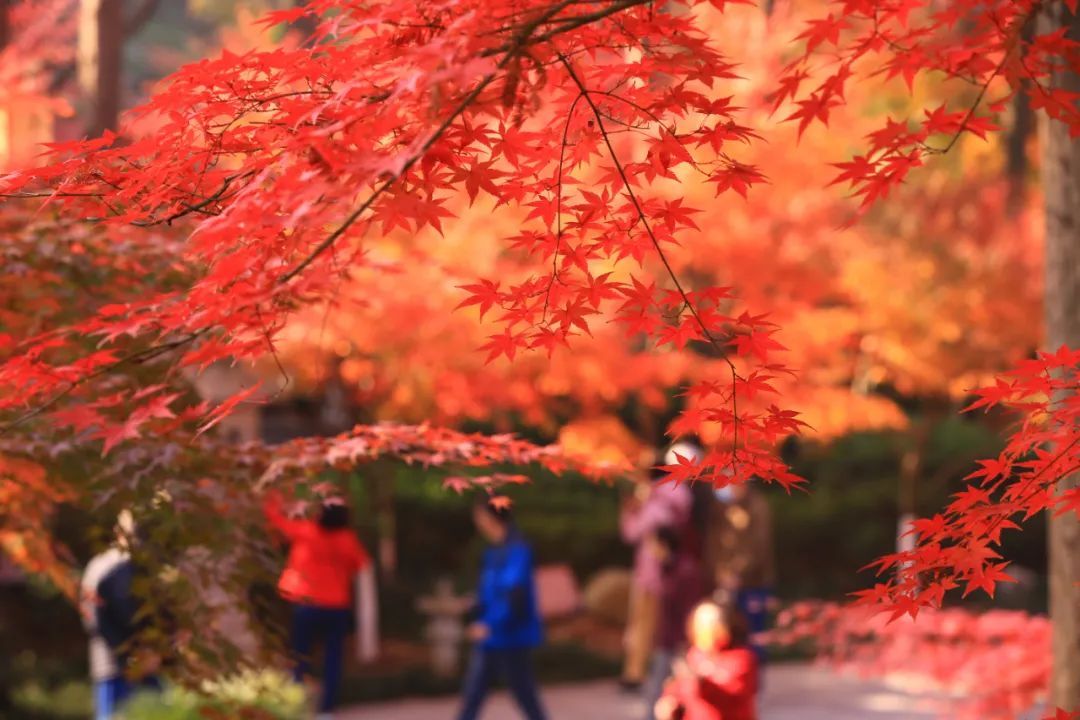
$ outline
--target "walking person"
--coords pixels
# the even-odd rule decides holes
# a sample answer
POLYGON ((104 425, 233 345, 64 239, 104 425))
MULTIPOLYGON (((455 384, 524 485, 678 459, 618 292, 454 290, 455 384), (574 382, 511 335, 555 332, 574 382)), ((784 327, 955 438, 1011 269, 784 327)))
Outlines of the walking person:
POLYGON ((776 578, 771 508, 763 493, 749 481, 727 486, 718 491, 716 501, 712 505, 704 549, 704 559, 712 589, 722 602, 733 604, 747 620, 751 637, 751 644, 762 666, 766 658, 764 648, 752 639, 767 629, 768 617, 776 578))
POLYGON ((281 496, 273 494, 266 500, 265 513, 269 521, 289 542, 288 558, 278 584, 278 592, 293 606, 290 642, 294 663, 294 679, 301 683, 309 671, 313 646, 320 641, 325 645, 321 694, 317 706, 318 718, 330 718, 336 704, 343 666, 345 643, 355 621, 358 628, 358 647, 361 660, 373 660, 377 651, 377 609, 373 567, 367 552, 351 529, 348 508, 342 499, 334 498, 323 501, 317 520, 291 519, 283 513, 281 496))
POLYGON ((131 545, 147 537, 145 525, 137 530, 130 511, 124 511, 119 516, 112 545, 89 561, 80 582, 80 613, 89 637, 89 666, 94 689, 95 720, 111 720, 136 689, 160 689, 156 673, 160 666, 160 657, 141 644, 139 634, 149 622, 149 615, 143 612, 142 603, 132 590, 133 580, 141 571, 132 560, 131 545))
MULTIPOLYGON (((659 599, 662 587, 660 560, 649 551, 646 539, 662 527, 669 527, 688 535, 693 499, 690 487, 660 482, 666 476, 662 471, 654 469, 649 477, 638 482, 632 495, 625 500, 620 515, 620 527, 623 540, 636 547, 626 638, 626 654, 621 681, 622 687, 630 692, 639 689, 644 681, 651 654, 659 616, 659 599)), ((685 458, 698 458, 700 451, 692 445, 678 444, 666 452, 666 464, 675 464, 677 454, 685 458)))
POLYGON ((658 625, 648 677, 645 687, 646 720, 655 720, 655 705, 660 698, 665 684, 670 677, 675 660, 685 652, 687 645, 687 624, 692 611, 705 595, 699 557, 685 548, 685 534, 674 528, 665 526, 657 530, 648 540, 648 548, 661 562, 662 587, 660 596, 658 625))
POLYGON ((546 715, 541 703, 533 673, 531 653, 542 641, 542 629, 535 589, 532 551, 515 524, 509 508, 495 505, 485 499, 474 506, 473 517, 478 531, 490 544, 482 558, 476 607, 471 614, 475 618, 469 627, 469 636, 474 645, 464 684, 463 701, 458 720, 476 720, 494 681, 499 676, 505 677, 514 698, 527 720, 545 720, 546 715))

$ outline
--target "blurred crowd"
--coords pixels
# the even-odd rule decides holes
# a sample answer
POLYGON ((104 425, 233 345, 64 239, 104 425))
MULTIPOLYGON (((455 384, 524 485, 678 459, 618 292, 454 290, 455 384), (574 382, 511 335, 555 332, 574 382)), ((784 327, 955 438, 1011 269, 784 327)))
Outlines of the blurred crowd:
MULTIPOLYGON (((716 487, 667 483, 661 466, 701 458, 700 447, 682 442, 660 453, 650 469, 631 479, 619 513, 623 539, 635 548, 621 685, 626 692, 641 694, 644 720, 753 720, 765 652, 754 640, 765 630, 775 576, 769 506, 754 484, 742 483, 716 487)), ((295 681, 308 681, 315 647, 323 651, 316 701, 316 718, 333 718, 340 688, 347 638, 355 632, 360 660, 378 659, 378 611, 373 562, 352 528, 348 505, 339 497, 323 499, 314 517, 295 516, 280 495, 270 492, 263 505, 269 528, 287 547, 287 558, 276 589, 291 608, 289 647, 295 681)), ((533 673, 531 652, 543 642, 543 628, 538 604, 533 553, 506 499, 482 496, 472 509, 475 528, 486 543, 466 631, 473 646, 464 681, 458 720, 476 720, 495 681, 502 678, 527 720, 544 720, 548 717, 533 673)), ((134 691, 155 692, 160 689, 163 660, 140 642, 144 632, 169 632, 170 618, 146 612, 139 598, 153 592, 151 575, 141 572, 133 551, 150 536, 127 512, 119 519, 113 544, 91 560, 83 575, 81 609, 88 633, 97 720, 112 720, 134 691)))
POLYGON ((753 640, 765 630, 775 582, 771 516, 768 503, 754 484, 740 483, 716 487, 703 485, 687 486, 667 482, 660 466, 701 459, 701 448, 691 443, 679 443, 667 450, 650 473, 639 478, 622 503, 621 528, 624 540, 636 547, 622 683, 624 690, 643 694, 646 718, 754 718, 754 702, 766 651, 753 640))

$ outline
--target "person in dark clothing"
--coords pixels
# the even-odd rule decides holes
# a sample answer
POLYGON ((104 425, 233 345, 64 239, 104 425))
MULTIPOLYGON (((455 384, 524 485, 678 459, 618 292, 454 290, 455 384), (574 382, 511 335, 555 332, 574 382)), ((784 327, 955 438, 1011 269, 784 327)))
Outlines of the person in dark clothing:
POLYGON ((132 590, 141 569, 133 562, 129 549, 132 539, 141 544, 149 536, 145 524, 136 529, 130 513, 122 513, 118 523, 117 534, 113 546, 91 559, 83 575, 80 590, 80 608, 85 626, 90 635, 90 669, 95 688, 95 720, 110 720, 135 689, 160 689, 156 675, 161 659, 138 643, 139 635, 151 622, 151 615, 141 612, 143 602, 132 590), (133 683, 132 676, 142 676, 133 683))
POLYGON ((705 586, 697 553, 685 547, 686 534, 677 527, 663 526, 655 531, 648 539, 648 551, 657 557, 661 565, 661 587, 658 622, 648 679, 645 687, 646 719, 653 720, 655 706, 663 691, 664 684, 671 675, 674 660, 685 651, 687 621, 693 609, 705 597, 705 586))
POLYGON ((479 531, 491 545, 484 553, 481 567, 477 603, 471 614, 473 619, 468 634, 475 644, 464 685, 462 708, 458 720, 474 720, 478 717, 492 683, 497 676, 504 676, 517 703, 528 720, 545 720, 546 715, 540 701, 532 669, 531 651, 541 643, 543 634, 534 585, 532 551, 513 522, 509 509, 485 501, 474 506, 474 521, 479 531))
MULTIPOLYGON (((772 514, 768 500, 753 481, 728 485, 717 491, 717 499, 711 507, 709 530, 706 536, 703 557, 709 581, 719 600, 736 605, 748 622, 753 638, 766 631, 776 577, 772 514)), ((761 665, 766 662, 766 649, 754 639, 750 643, 761 665)))

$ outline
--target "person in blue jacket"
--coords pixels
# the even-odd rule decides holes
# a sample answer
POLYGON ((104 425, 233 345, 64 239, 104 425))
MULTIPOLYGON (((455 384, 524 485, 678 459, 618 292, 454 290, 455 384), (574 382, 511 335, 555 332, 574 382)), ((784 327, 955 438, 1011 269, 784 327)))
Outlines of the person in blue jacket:
POLYGON ((531 661, 531 651, 542 642, 543 633, 534 584, 532 551, 514 523, 509 508, 495 505, 485 500, 475 505, 473 513, 477 529, 491 545, 483 554, 476 605, 471 614, 473 620, 469 627, 469 635, 475 645, 464 685, 464 698, 459 720, 476 720, 496 676, 504 677, 516 702, 528 720, 546 720, 546 715, 539 698, 531 661))

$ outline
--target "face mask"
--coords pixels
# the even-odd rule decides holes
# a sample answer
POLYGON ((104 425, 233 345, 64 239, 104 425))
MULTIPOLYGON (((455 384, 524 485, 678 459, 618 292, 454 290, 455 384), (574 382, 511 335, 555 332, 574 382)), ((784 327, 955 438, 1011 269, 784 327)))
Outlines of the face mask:
POLYGON ((731 502, 734 498, 734 493, 730 484, 722 487, 714 489, 714 495, 716 499, 722 502, 727 503, 731 502))

